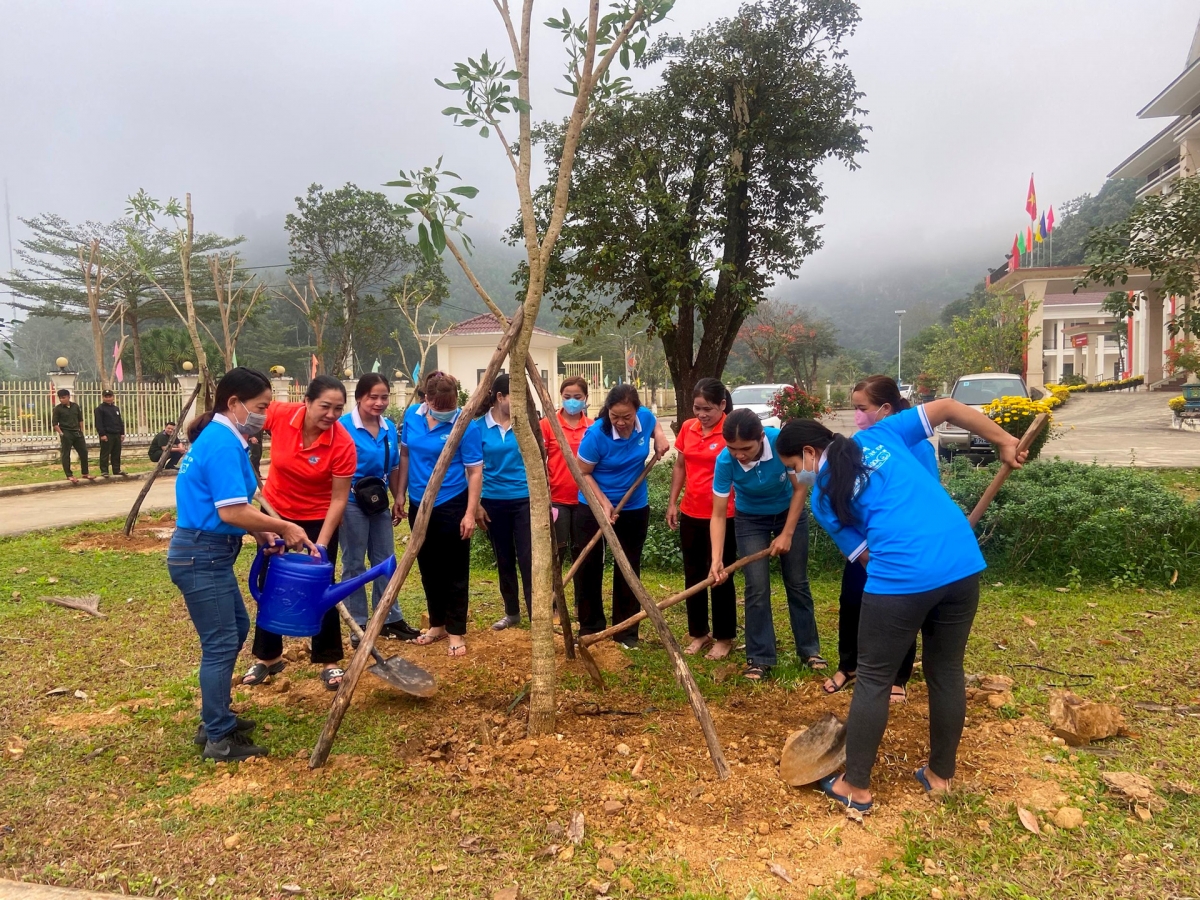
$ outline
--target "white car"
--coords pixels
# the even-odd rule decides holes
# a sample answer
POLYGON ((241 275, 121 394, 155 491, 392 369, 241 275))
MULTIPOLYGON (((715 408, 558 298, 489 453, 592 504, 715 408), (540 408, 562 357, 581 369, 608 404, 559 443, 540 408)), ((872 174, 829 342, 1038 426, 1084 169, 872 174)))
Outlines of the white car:
POLYGON ((754 411, 765 427, 779 428, 781 424, 779 419, 772 410, 772 402, 780 390, 793 386, 786 384, 760 384, 744 385, 736 388, 731 391, 734 409, 745 408, 754 411))
MULTIPOLYGON (((998 398, 1011 396, 1029 398, 1029 393, 1022 376, 1005 373, 990 372, 962 376, 955 382, 950 397, 978 410, 998 398)), ((955 453, 970 454, 974 456, 991 456, 993 451, 989 442, 983 438, 968 432, 946 422, 937 427, 936 432, 939 454, 946 459, 955 453)))

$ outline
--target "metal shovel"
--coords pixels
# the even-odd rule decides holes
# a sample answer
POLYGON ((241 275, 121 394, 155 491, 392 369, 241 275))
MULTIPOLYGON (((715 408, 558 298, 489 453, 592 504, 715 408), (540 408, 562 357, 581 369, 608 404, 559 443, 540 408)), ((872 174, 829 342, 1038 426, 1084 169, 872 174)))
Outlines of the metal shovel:
MULTIPOLYGON (((792 733, 785 742, 780 757, 780 777, 789 784, 797 786, 813 783, 837 771, 845 762, 846 725, 834 713, 827 713, 806 728, 792 733)), ((1001 467, 968 517, 972 527, 978 524, 986 510, 1013 469, 1007 463, 1001 467)), ((1049 419, 1045 414, 1039 414, 1027 429, 1018 445, 1018 452, 1027 450, 1049 419)))
MULTIPOLYGON (((385 659, 372 645, 370 651, 376 662, 368 670, 393 688, 416 697, 429 698, 436 692, 436 682, 429 672, 400 656, 394 656, 385 659)), ((343 603, 339 601, 337 608, 340 615, 355 636, 361 641, 364 633, 343 603)))

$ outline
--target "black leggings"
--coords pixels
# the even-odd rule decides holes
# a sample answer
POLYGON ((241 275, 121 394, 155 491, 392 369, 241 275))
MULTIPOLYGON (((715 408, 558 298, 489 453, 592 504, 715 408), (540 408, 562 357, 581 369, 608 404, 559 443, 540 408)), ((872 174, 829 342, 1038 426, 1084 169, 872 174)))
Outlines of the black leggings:
POLYGON ((520 618, 520 606, 518 584, 518 569, 521 577, 527 614, 531 617, 531 531, 529 498, 501 500, 483 498, 481 503, 488 517, 487 533, 496 557, 500 591, 504 604, 505 616, 520 618))
POLYGON ((929 699, 929 769, 941 778, 950 779, 956 772, 956 757, 966 713, 964 659, 966 646, 978 605, 980 577, 976 574, 930 591, 903 595, 864 594, 861 617, 857 679, 847 721, 845 780, 854 787, 866 790, 870 785, 870 775, 889 716, 890 694, 900 662, 919 630, 923 637, 923 664, 929 699))
MULTIPOLYGON (((859 562, 847 560, 843 570, 839 603, 839 670, 847 674, 856 672, 858 665, 858 655, 860 616, 867 575, 865 567, 859 562)), ((905 687, 911 678, 917 647, 915 639, 902 660, 894 681, 894 686, 905 687)))
MULTIPOLYGON (((343 658, 343 650, 339 615, 335 606, 327 611, 322 619, 320 632, 310 639, 310 661, 315 664, 326 664, 340 662, 343 658)), ((282 636, 262 628, 256 621, 252 652, 257 660, 273 660, 279 658, 284 650, 282 636)), ((310 541, 317 541, 325 520, 287 520, 302 527, 310 541)), ((335 529, 327 548, 329 562, 336 568, 338 548, 338 533, 335 529)))
MULTIPOLYGON (((468 493, 465 489, 460 494, 433 507, 426 534, 417 558, 428 611, 431 628, 444 627, 449 634, 460 636, 466 634, 468 608, 471 541, 460 537, 460 524, 466 513, 468 493)), ((419 505, 410 498, 408 519, 411 529, 419 512, 419 505)))
MULTIPOLYGON (((689 587, 705 580, 709 574, 712 562, 710 519, 695 518, 681 513, 679 517, 679 530, 685 577, 685 586, 689 587)), ((733 640, 736 636, 736 596, 734 580, 731 576, 722 584, 712 587, 712 637, 717 640, 733 640)), ((703 637, 709 634, 709 588, 686 599, 689 636, 693 638, 703 637)), ((737 559, 735 529, 727 526, 723 551, 723 565, 728 566, 737 559)))
MULTIPOLYGON (((605 542, 603 537, 584 560, 574 577, 576 611, 580 636, 601 632, 607 627, 602 595, 605 563, 605 542)), ((635 574, 639 574, 643 548, 648 529, 649 506, 639 509, 622 511, 612 526, 635 574)), ((614 561, 612 612, 614 625, 640 611, 640 604, 614 561)), ((580 505, 575 522, 574 544, 582 549, 600 528, 589 507, 580 505)), ((638 625, 634 626, 612 637, 616 641, 625 642, 638 640, 638 625)))

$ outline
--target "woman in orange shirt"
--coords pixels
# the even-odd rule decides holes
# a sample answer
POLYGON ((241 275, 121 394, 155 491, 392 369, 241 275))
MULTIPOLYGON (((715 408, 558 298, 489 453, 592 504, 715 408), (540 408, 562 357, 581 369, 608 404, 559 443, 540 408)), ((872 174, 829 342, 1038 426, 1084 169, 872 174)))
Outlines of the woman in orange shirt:
MULTIPOLYGON (((586 507, 581 507, 578 501, 579 487, 571 475, 548 418, 544 416, 540 422, 547 459, 552 504, 557 512, 555 523, 556 539, 561 556, 565 559, 564 550, 572 543, 573 521, 578 514, 591 515, 586 507)), ((588 384, 584 378, 576 376, 564 379, 559 387, 563 407, 556 413, 572 452, 577 454, 581 442, 592 421, 587 415, 588 384)), ((576 557, 580 548, 572 546, 572 558, 576 557)))
MULTIPOLYGON (((679 530, 685 571, 685 585, 689 587, 707 579, 712 561, 712 548, 709 531, 713 500, 712 487, 716 457, 726 447, 722 431, 726 413, 733 408, 730 393, 717 378, 704 378, 696 383, 693 394, 693 418, 683 423, 675 442, 676 454, 666 519, 670 528, 679 530), (682 504, 677 503, 682 489, 684 497, 682 504)), ((708 590, 701 591, 686 600, 690 642, 683 652, 694 654, 712 645, 706 659, 724 659, 731 652, 736 634, 736 599, 731 578, 712 588, 712 630, 710 634, 708 614, 708 590)), ((725 535, 723 558, 726 567, 736 560, 736 541, 731 528, 725 535)), ((729 516, 733 515, 733 500, 730 496, 729 516)))
MULTIPOLYGON (((348 501, 351 481, 356 469, 356 452, 353 439, 338 421, 344 410, 346 395, 344 384, 329 375, 319 375, 310 382, 303 403, 272 402, 267 410, 265 429, 271 432, 271 454, 269 474, 263 490, 266 500, 281 517, 302 527, 312 542, 326 550, 329 561, 336 566, 338 528, 348 501)), ((338 666, 343 654, 339 616, 335 607, 324 616, 320 633, 311 638, 310 661, 323 666, 321 678, 329 690, 336 690, 345 672, 338 666)), ((282 636, 256 626, 252 651, 256 660, 241 681, 244 686, 256 685, 284 670, 282 636)))

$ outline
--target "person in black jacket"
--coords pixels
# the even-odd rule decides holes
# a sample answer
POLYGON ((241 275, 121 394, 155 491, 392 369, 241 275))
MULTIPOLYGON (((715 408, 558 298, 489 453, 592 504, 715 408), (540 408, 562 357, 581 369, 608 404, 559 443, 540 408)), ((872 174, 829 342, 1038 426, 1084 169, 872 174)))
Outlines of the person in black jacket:
POLYGON ((125 428, 119 407, 115 403, 115 396, 113 390, 103 390, 102 395, 102 403, 94 410, 94 421, 99 440, 99 463, 102 477, 109 478, 110 462, 112 474, 122 476, 126 474, 121 468, 121 451, 125 428))

